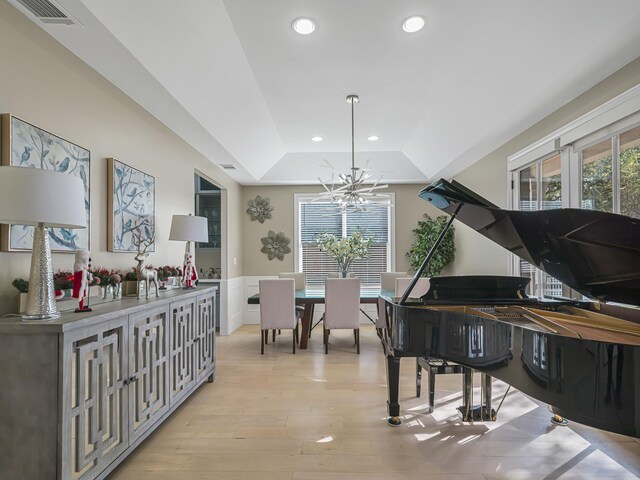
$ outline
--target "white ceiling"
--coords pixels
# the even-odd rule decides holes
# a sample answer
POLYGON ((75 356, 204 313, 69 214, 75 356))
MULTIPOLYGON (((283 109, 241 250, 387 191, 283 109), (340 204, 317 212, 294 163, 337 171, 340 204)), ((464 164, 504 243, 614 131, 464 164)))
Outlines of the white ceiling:
POLYGON ((179 3, 172 0, 57 0, 83 27, 40 26, 215 163, 234 163, 239 169, 228 173, 242 183, 317 183, 317 177, 328 178, 332 172, 327 163, 344 172, 350 160, 350 105, 345 102, 346 94, 357 93, 362 101, 356 107, 356 164, 384 172, 385 182, 422 182, 437 176, 453 176, 640 55, 640 2, 636 0, 458 0, 454 1, 418 0, 191 0, 179 3), (319 28, 310 36, 298 36, 290 27, 291 21, 300 15, 315 18, 319 28), (426 16, 427 25, 420 33, 408 34, 401 30, 401 21, 412 13, 426 16), (371 133, 382 137, 377 143, 366 140, 371 133), (324 142, 311 142, 313 135, 323 136, 324 142))

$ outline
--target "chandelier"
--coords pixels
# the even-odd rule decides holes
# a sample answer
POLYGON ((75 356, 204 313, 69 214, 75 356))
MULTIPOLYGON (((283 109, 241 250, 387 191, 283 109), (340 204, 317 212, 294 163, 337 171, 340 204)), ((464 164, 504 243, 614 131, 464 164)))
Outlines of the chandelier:
POLYGON ((336 179, 332 174, 331 180, 327 181, 318 178, 325 190, 317 195, 311 202, 327 202, 339 204, 342 209, 366 210, 367 205, 374 204, 389 204, 389 197, 378 193, 377 190, 388 188, 387 184, 381 184, 382 174, 362 169, 355 166, 355 136, 354 105, 359 102, 359 97, 355 95, 349 95, 345 98, 351 106, 351 172, 346 174, 340 173, 336 179))

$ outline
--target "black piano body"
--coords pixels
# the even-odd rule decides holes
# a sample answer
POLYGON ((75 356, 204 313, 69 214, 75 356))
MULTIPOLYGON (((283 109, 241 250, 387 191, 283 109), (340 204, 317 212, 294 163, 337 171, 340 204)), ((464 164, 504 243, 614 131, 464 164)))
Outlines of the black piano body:
POLYGON ((388 401, 389 424, 398 424, 400 412, 398 400, 399 364, 401 357, 434 357, 457 363, 499 379, 538 400, 548 404, 556 414, 597 428, 640 438, 640 310, 633 306, 640 304, 640 221, 628 217, 600 212, 564 209, 535 212, 524 212, 501 210, 459 184, 441 180, 424 189, 420 196, 580 293, 600 301, 542 300, 526 297, 527 278, 496 276, 433 277, 429 292, 421 299, 384 297, 387 328, 382 338, 387 359, 388 401), (609 305, 604 301, 614 301, 632 305, 628 307, 609 305))

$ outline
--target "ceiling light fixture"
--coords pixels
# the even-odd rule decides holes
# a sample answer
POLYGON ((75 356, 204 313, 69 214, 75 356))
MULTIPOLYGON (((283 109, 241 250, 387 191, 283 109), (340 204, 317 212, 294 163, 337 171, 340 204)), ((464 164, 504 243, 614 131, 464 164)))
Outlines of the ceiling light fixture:
POLYGON ((359 102, 359 96, 349 94, 346 98, 351 107, 351 168, 349 174, 339 174, 337 179, 332 175, 331 181, 324 181, 318 178, 325 190, 317 195, 312 202, 327 202, 339 204, 343 210, 365 210, 368 204, 389 204, 390 200, 388 196, 378 194, 377 190, 388 188, 387 184, 381 186, 382 174, 372 172, 355 167, 355 132, 354 109, 355 104, 359 102))
POLYGON ((323 137, 319 136, 315 136, 311 138, 312 141, 317 142, 321 142, 323 139, 323 137))
POLYGON ((421 16, 411 16, 404 20, 402 24, 403 31, 410 33, 414 33, 420 31, 424 27, 425 23, 425 18, 421 16))
POLYGON ((301 17, 296 19, 292 23, 292 28, 298 33, 302 35, 308 35, 314 32, 316 28, 315 21, 309 18, 305 17, 301 17))
POLYGON ((375 135, 371 135, 366 138, 370 141, 377 141, 381 138, 379 136, 375 135))

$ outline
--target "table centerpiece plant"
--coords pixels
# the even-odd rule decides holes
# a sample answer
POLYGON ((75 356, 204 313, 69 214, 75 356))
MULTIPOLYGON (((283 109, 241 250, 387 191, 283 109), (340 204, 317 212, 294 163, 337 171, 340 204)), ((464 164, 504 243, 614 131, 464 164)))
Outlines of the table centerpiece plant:
POLYGON ((359 259, 368 258, 370 247, 373 241, 373 237, 365 237, 362 231, 358 229, 350 237, 338 237, 329 233, 323 233, 317 238, 316 243, 319 249, 337 262, 342 278, 346 278, 350 268, 354 261, 359 259))

